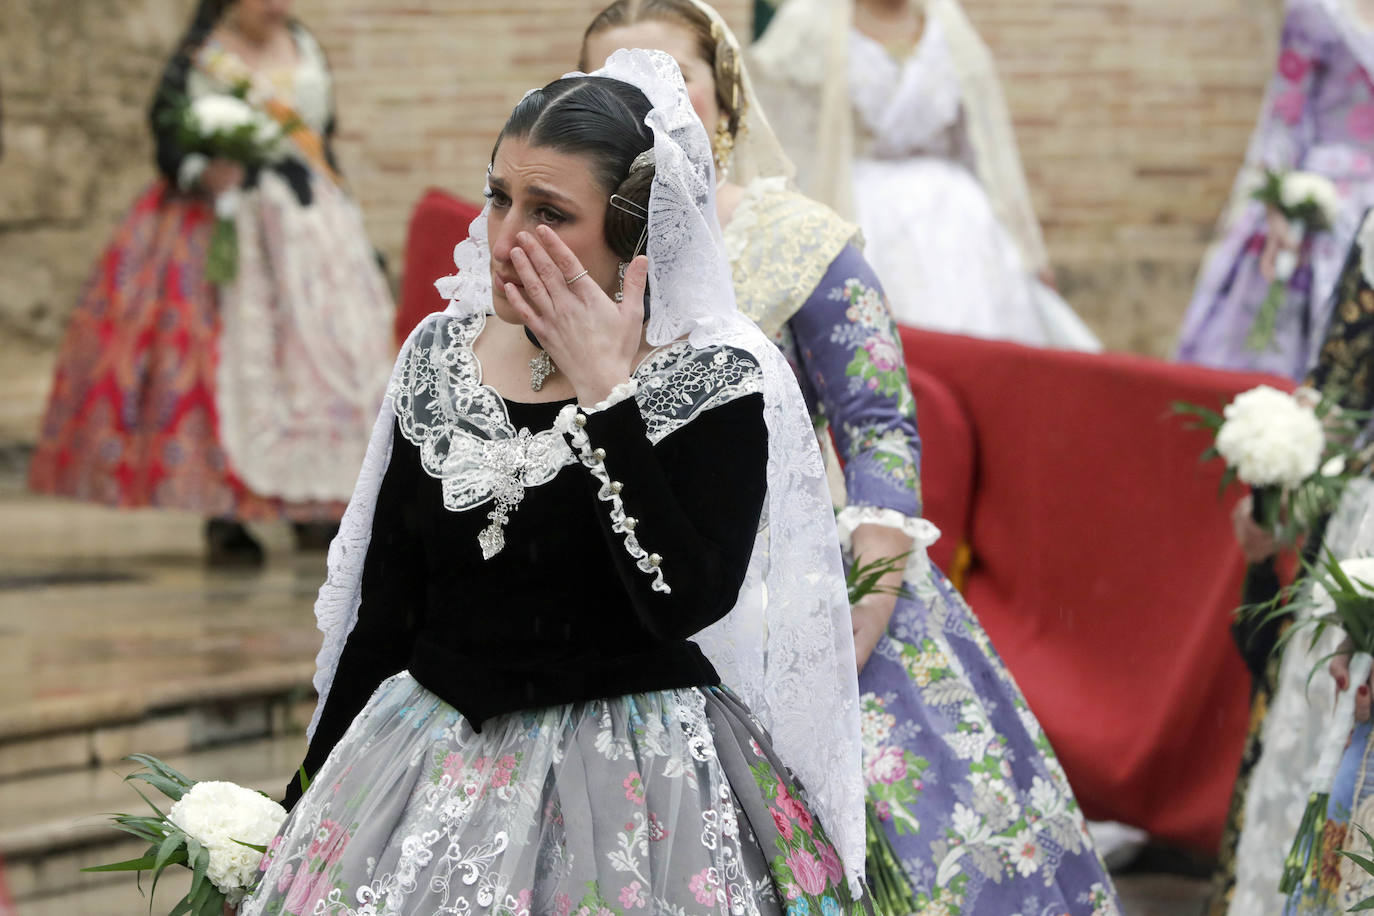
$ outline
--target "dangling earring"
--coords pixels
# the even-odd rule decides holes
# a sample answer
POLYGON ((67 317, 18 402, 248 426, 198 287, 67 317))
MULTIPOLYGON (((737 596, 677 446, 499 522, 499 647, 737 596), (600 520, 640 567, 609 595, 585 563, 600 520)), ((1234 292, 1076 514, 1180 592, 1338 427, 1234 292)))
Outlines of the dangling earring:
POLYGON ((723 116, 718 119, 712 145, 713 157, 716 168, 718 185, 726 181, 728 177, 730 159, 733 153, 734 137, 729 125, 729 120, 723 116))
POLYGON ((624 296, 624 281, 629 262, 623 261, 618 262, 618 276, 619 282, 618 289, 613 296, 613 300, 618 303, 623 302, 624 296))

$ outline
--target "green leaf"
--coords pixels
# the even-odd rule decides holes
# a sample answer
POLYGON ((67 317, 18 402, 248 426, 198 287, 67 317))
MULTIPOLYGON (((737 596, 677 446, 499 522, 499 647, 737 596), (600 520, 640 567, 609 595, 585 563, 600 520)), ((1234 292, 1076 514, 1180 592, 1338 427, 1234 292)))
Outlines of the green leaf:
POLYGON ((303 794, 309 787, 311 781, 306 772, 304 765, 303 764, 299 767, 298 774, 298 780, 303 794))
POLYGON ((106 872, 139 871, 153 868, 156 862, 156 855, 150 854, 142 857, 104 865, 90 866, 79 869, 83 872, 106 872))
POLYGON ((187 836, 179 831, 174 831, 167 836, 162 843, 157 853, 154 868, 160 871, 168 864, 174 853, 184 845, 187 836))
POLYGON ((149 895, 151 911, 158 881, 167 866, 173 864, 181 864, 187 861, 187 854, 184 845, 186 837, 178 831, 168 835, 159 849, 153 871, 153 877, 149 895))
POLYGON ((211 882, 206 881, 191 899, 193 912, 210 916, 222 908, 223 896, 211 882), (213 905, 215 910, 208 910, 207 905, 213 905))
POLYGON ((135 786, 131 785, 131 787, 155 813, 159 820, 165 820, 166 815, 141 791, 135 786))
POLYGON ((1374 861, 1366 856, 1344 850, 1338 850, 1339 854, 1355 862, 1362 869, 1369 874, 1374 875, 1374 861))
POLYGON ((178 800, 184 792, 194 786, 196 782, 177 770, 171 767, 154 756, 143 754, 133 754, 128 759, 141 764, 162 780, 179 787, 181 791, 175 794, 167 793, 169 797, 178 800))
POLYGON ((201 843, 194 837, 188 837, 187 844, 189 855, 189 860, 193 868, 193 878, 190 892, 193 896, 197 892, 205 881, 209 862, 209 850, 202 847, 201 843))

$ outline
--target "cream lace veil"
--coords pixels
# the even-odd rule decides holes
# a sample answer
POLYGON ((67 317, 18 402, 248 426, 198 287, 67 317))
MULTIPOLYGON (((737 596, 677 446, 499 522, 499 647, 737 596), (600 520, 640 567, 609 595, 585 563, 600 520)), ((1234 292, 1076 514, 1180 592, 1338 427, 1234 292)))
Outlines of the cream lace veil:
MULTIPOLYGON (((645 121, 654 133, 655 176, 650 196, 648 254, 655 307, 646 332, 650 342, 661 346, 686 336, 694 347, 730 346, 748 351, 762 368, 765 419, 768 431, 768 492, 750 566, 736 606, 725 618, 694 637, 729 687, 736 691, 770 732, 780 757, 802 781, 845 865, 853 894, 861 895, 865 840, 857 686, 849 608, 825 473, 805 405, 792 372, 778 349, 737 311, 715 211, 715 181, 709 139, 690 104, 678 65, 663 52, 617 51, 594 76, 624 80, 642 90, 653 106, 645 121)), ((356 621, 363 568, 378 493, 390 455, 396 403, 390 394, 379 416, 355 491, 329 554, 329 570, 315 608, 323 638, 314 681, 321 697, 311 734, 326 699, 346 639, 356 621)), ((470 237, 455 248, 456 275, 435 284, 450 301, 446 316, 491 311, 486 211, 471 224, 470 237)), ((408 341, 397 364, 403 367, 412 346, 408 341)))

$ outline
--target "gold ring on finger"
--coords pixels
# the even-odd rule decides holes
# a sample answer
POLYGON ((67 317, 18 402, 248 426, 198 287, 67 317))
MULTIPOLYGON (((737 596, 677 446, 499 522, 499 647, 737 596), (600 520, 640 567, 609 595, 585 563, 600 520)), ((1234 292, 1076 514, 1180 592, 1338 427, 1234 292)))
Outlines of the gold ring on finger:
POLYGON ((565 278, 566 283, 570 286, 578 280, 588 275, 589 271, 588 269, 583 269, 583 270, 570 278, 565 278))

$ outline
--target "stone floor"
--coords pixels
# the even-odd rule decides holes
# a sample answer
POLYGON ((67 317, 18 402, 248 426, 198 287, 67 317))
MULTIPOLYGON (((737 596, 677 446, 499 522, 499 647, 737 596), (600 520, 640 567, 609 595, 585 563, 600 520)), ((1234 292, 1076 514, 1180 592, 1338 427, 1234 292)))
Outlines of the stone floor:
MULTIPOLYGON (((0 679, 0 759, 9 740, 64 723, 97 723, 107 718, 136 719, 140 712, 191 694, 211 698, 308 677, 318 642, 311 607, 325 567, 321 555, 295 555, 284 526, 260 530, 270 550, 268 565, 260 572, 210 572, 202 566, 200 520, 171 513, 122 513, 0 491, 0 668, 10 676, 0 679)), ((9 827, 45 816, 88 827, 125 792, 117 773, 90 769, 14 780, 0 764, 0 840, 9 827)), ((79 916, 86 913, 136 916, 150 911, 129 877, 78 884, 60 895, 27 899, 19 909, 21 916, 79 916)), ((1200 911, 1203 882, 1170 874, 1119 875, 1126 916, 1192 916, 1200 911)), ((300 754, 298 737, 226 745, 194 756, 195 775, 235 779, 280 768, 284 777, 300 754)), ((159 889, 157 913, 176 901, 183 875, 171 876, 159 889)), ((47 862, 48 870, 74 870, 86 862, 78 849, 47 862)), ((15 867, 9 884, 40 880, 15 867)))

